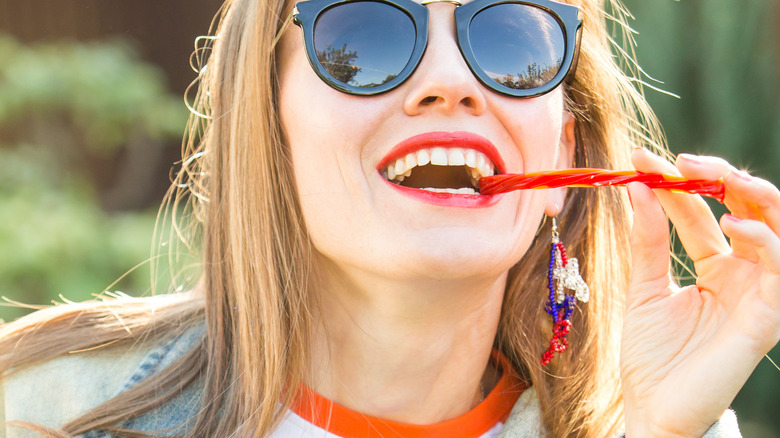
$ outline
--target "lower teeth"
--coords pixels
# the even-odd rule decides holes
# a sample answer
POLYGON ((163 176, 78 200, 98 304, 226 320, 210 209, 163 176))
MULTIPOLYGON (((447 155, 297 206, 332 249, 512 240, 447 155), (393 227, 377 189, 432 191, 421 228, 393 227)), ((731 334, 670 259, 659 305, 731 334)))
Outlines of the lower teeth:
POLYGON ((457 189, 449 188, 433 188, 429 187, 427 188, 423 188, 423 190, 440 193, 461 194, 474 195, 478 194, 474 188, 470 188, 466 187, 457 189))

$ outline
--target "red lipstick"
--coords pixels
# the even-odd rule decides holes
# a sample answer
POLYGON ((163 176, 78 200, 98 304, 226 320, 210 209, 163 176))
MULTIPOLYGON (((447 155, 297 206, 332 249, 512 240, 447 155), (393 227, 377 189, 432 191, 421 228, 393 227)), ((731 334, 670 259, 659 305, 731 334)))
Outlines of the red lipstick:
POLYGON ((381 173, 391 162, 408 154, 422 149, 435 147, 473 149, 486 155, 492 162, 495 166, 498 173, 504 173, 505 169, 505 165, 496 148, 488 139, 471 132, 429 132, 414 136, 402 141, 390 150, 382 159, 377 166, 377 170, 381 173))
MULTIPOLYGON (((395 146, 382 158, 377 166, 377 171, 381 174, 392 162, 422 149, 439 148, 458 148, 466 150, 474 150, 483 154, 488 158, 499 173, 504 173, 505 165, 496 148, 488 139, 471 132, 429 132, 408 138, 395 146)), ((427 190, 403 186, 384 179, 392 188, 404 195, 426 203, 450 207, 473 208, 489 207, 497 202, 502 196, 496 195, 463 194, 435 192, 427 190)))
POLYGON ((391 187, 402 194, 426 203, 449 207, 472 208, 479 208, 488 207, 496 203, 504 194, 486 195, 472 195, 462 194, 433 192, 421 189, 405 187, 385 180, 391 187))

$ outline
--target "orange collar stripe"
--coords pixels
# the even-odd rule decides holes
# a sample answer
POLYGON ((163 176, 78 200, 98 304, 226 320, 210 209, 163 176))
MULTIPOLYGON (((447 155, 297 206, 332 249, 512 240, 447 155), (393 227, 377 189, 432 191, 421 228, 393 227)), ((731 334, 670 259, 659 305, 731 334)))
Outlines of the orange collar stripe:
POLYGON ((304 385, 300 386, 298 395, 292 406, 292 411, 310 423, 333 434, 347 438, 383 438, 398 437, 411 438, 439 436, 444 437, 477 437, 487 432, 498 423, 506 421, 514 405, 526 387, 517 377, 509 361, 499 351, 493 351, 493 361, 502 371, 502 375, 496 386, 480 404, 462 416, 432 425, 416 425, 387 420, 364 415, 338 404, 316 393, 304 385))

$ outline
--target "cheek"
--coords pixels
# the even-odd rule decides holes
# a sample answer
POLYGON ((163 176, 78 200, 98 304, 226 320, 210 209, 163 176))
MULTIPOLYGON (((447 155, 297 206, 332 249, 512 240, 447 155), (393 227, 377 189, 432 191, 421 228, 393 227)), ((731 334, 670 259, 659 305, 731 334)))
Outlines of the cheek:
POLYGON ((371 136, 375 122, 383 119, 370 100, 348 95, 333 89, 319 78, 309 64, 304 51, 300 34, 297 34, 285 44, 286 53, 284 61, 280 63, 280 98, 279 103, 280 117, 286 140, 291 150, 296 169, 299 163, 306 168, 305 162, 319 163, 315 158, 330 160, 337 159, 347 153, 354 155, 355 148, 371 136))
POLYGON ((389 94, 367 98, 355 96, 340 92, 332 88, 319 78, 309 64, 303 46, 302 37, 299 32, 285 35, 280 48, 285 57, 279 63, 280 96, 279 101, 280 121, 291 156, 299 194, 303 196, 327 190, 329 194, 340 193, 353 196, 365 195, 367 172, 375 172, 372 159, 376 152, 381 135, 388 127, 394 104, 389 94))
POLYGON ((341 228, 358 227, 345 223, 354 220, 354 215, 341 215, 336 212, 351 211, 368 206, 353 201, 357 199, 371 199, 367 194, 366 173, 374 170, 364 158, 367 148, 385 116, 380 100, 352 96, 336 91, 323 82, 309 65, 299 35, 294 35, 282 46, 286 57, 279 64, 280 91, 279 96, 279 114, 284 135, 284 140, 289 149, 298 197, 309 232, 316 245, 319 240, 332 235, 341 228))
POLYGON ((515 172, 527 172, 554 168, 562 152, 560 142, 563 126, 563 95, 560 87, 545 95, 533 99, 521 100, 499 97, 493 108, 493 112, 510 137, 512 142, 518 148, 521 160, 519 167, 511 170, 515 172))
POLYGON ((284 64, 280 71, 280 98, 279 103, 280 117, 286 143, 290 149, 297 184, 300 190, 308 191, 316 187, 317 180, 321 182, 334 175, 333 168, 338 168, 340 156, 348 146, 344 130, 335 128, 343 125, 348 112, 333 110, 340 107, 338 101, 340 96, 334 95, 331 89, 318 78, 309 65, 302 48, 288 51, 284 64))

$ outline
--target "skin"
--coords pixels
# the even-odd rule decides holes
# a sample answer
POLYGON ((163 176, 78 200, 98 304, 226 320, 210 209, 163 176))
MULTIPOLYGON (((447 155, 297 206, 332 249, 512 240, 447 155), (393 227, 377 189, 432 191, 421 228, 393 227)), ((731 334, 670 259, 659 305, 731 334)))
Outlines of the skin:
MULTIPOLYGON (((300 203, 315 252, 317 276, 315 330, 308 384, 317 392, 348 407, 372 416, 418 424, 431 424, 464 414, 479 402, 481 388, 491 389, 498 376, 487 364, 496 331, 507 271, 526 251, 544 215, 554 216, 564 201, 564 190, 509 192, 491 207, 471 209, 431 205, 396 193, 376 171, 376 165, 394 145, 411 136, 430 131, 472 131, 493 141, 511 173, 569 167, 574 151, 574 120, 564 109, 561 89, 531 100, 503 97, 483 87, 472 75, 457 49, 451 4, 431 4, 429 46, 416 72, 399 89, 371 98, 350 96, 332 89, 316 76, 305 57, 300 29, 288 27, 279 43, 280 115, 290 149, 300 203)), ((700 197, 662 193, 657 196, 641 184, 630 187, 635 215, 632 238, 633 268, 621 354, 628 436, 700 436, 722 414, 759 360, 780 338, 780 194, 770 183, 742 175, 720 159, 682 156, 676 166, 640 150, 634 153, 635 168, 700 178, 726 177, 727 206, 740 221, 722 218, 720 226, 700 197), (696 264, 698 287, 679 288, 670 281, 665 210, 676 227, 681 240, 696 264)))
POLYGON ((321 280, 316 291, 320 309, 312 362, 320 365, 311 374, 312 389, 348 407, 382 418, 421 424, 434 423, 466 413, 479 401, 481 379, 487 390, 496 382, 486 370, 498 321, 507 272, 527 249, 546 211, 553 215, 565 194, 564 190, 511 193, 489 208, 458 208, 433 205, 396 193, 375 169, 379 161, 399 142, 414 135, 434 131, 470 131, 492 140, 511 173, 568 166, 574 149, 573 118, 564 111, 561 89, 531 101, 501 96, 482 86, 471 73, 457 48, 452 4, 430 5, 429 47, 415 74, 399 88, 377 97, 355 97, 333 90, 316 76, 306 60, 300 29, 288 28, 281 41, 280 72, 281 85, 280 114, 291 152, 300 202, 315 251, 321 280))
POLYGON ((651 191, 639 183, 629 187, 635 214, 632 236, 633 272, 628 296, 621 354, 621 363, 628 436, 661 436, 678 437, 701 436, 729 405, 760 360, 780 338, 780 193, 772 184, 738 170, 721 159, 681 154, 674 165, 642 150, 633 153, 633 162, 638 170, 678 174, 695 179, 724 179, 726 187, 725 204, 731 212, 718 221, 700 197, 651 191), (664 211, 674 225, 682 243, 693 262, 698 279, 695 285, 679 288, 671 279, 668 254, 669 242, 664 211))

